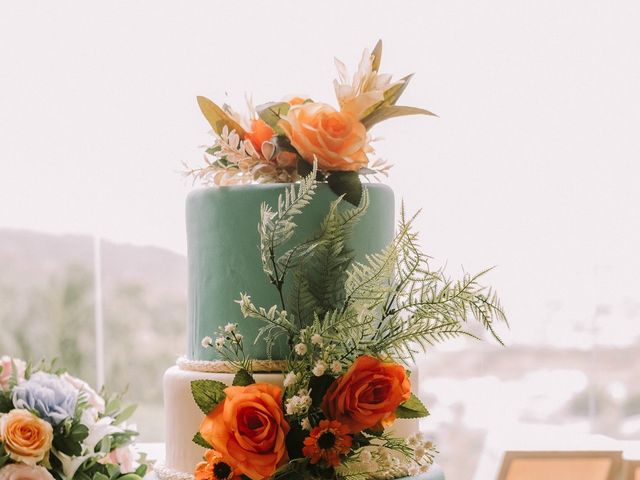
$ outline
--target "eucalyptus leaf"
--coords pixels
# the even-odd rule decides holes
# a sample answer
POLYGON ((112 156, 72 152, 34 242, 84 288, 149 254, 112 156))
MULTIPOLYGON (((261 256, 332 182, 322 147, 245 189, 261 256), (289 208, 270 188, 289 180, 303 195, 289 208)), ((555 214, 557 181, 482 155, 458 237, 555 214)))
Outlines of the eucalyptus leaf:
POLYGON ((238 135, 243 139, 246 134, 245 130, 221 108, 213 102, 205 97, 199 96, 197 98, 198 104, 203 114, 213 129, 218 135, 222 135, 223 127, 226 125, 230 131, 235 130, 238 135))
POLYGON ((213 408, 225 398, 224 389, 228 386, 221 382, 212 380, 195 380, 191 382, 191 389, 193 398, 200 409, 204 414, 208 414, 213 408))
POLYGON ((278 126, 281 117, 287 114, 290 108, 290 104, 286 102, 270 102, 256 107, 257 114, 261 119, 275 130, 279 130, 278 133, 282 133, 282 130, 278 126))
POLYGON ((378 108, 361 120, 361 121, 368 130, 374 125, 387 119, 402 116, 415 115, 422 114, 420 115, 438 116, 427 110, 421 108, 405 106, 385 105, 378 108))
POLYGON ((421 401, 416 395, 412 393, 409 399, 407 400, 396 409, 395 413, 397 418, 402 418, 409 419, 420 418, 429 416, 429 413, 427 409, 421 401))
POLYGON ((348 172, 336 171, 329 174, 327 181, 329 186, 333 192, 340 196, 344 195, 345 200, 355 206, 359 205, 362 195, 362 185, 360 177, 357 172, 348 172))
POLYGON ((114 420, 115 424, 119 424, 125 421, 131 417, 135 412, 137 408, 137 404, 131 404, 126 407, 120 412, 117 415, 114 420))

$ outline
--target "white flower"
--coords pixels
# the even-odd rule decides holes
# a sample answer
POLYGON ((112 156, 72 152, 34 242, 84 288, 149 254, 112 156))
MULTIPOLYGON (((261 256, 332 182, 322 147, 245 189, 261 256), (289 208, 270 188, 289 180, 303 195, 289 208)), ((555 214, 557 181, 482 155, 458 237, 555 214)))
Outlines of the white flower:
POLYGON ((408 468, 407 472, 408 474, 413 476, 418 475, 419 472, 420 474, 420 470, 418 466, 416 465, 412 465, 408 468))
POLYGON ((289 399, 285 402, 286 413, 290 415, 301 415, 306 413, 311 405, 312 401, 307 391, 301 390, 298 395, 294 395, 289 399))
POLYGON ((306 344, 302 343, 299 343, 295 345, 294 348, 295 353, 301 356, 306 354, 307 352, 307 348, 306 344))
POLYGON ((370 451, 368 450, 363 450, 360 455, 360 461, 364 463, 371 463, 372 461, 372 455, 370 451))
POLYGON ((238 333, 236 334, 235 335, 235 339, 238 343, 243 340, 243 335, 238 333))
POLYGON ((322 360, 318 360, 315 365, 312 371, 313 374, 318 377, 323 376, 327 368, 327 363, 322 360))
POLYGON ((215 341, 215 347, 219 349, 223 347, 225 342, 225 338, 223 337, 217 337, 215 341))
POLYGON ((295 384, 297 382, 298 378, 297 374, 294 372, 288 372, 285 377, 283 383, 284 387, 288 387, 295 384))
POLYGON ((227 333, 231 333, 235 332, 237 328, 237 324, 229 323, 228 322, 224 328, 224 331, 227 333))
POLYGON ((340 373, 342 369, 342 367, 341 363, 337 360, 336 360, 332 362, 331 367, 331 371, 334 373, 340 373))
POLYGON ((310 421, 308 417, 306 417, 301 420, 301 426, 303 430, 307 430, 308 431, 312 430, 312 427, 310 421))
POLYGON ((422 459, 426 454, 427 452, 424 446, 420 445, 419 446, 415 448, 414 452, 415 454, 415 458, 418 460, 422 459))
POLYGON ((323 339, 321 335, 316 333, 317 334, 312 335, 311 339, 311 343, 314 345, 322 346, 323 342, 323 339))
POLYGON ((203 348, 208 348, 212 346, 213 341, 211 337, 210 336, 206 336, 202 339, 201 344, 203 348))
POLYGON ((339 79, 334 81, 334 88, 340 107, 342 111, 351 113, 360 119, 366 113, 368 109, 384 99, 384 92, 399 82, 391 82, 391 75, 385 74, 380 74, 375 70, 373 70, 373 57, 368 50, 365 50, 362 57, 357 71, 350 80, 347 68, 343 63, 336 59, 335 60, 336 67, 338 71, 339 79))
POLYGON ((410 435, 406 440, 407 445, 412 448, 415 448, 421 443, 416 434, 412 434, 414 435, 410 435))
POLYGON ((425 473, 430 469, 430 465, 429 464, 425 464, 420 466, 420 473, 425 473))

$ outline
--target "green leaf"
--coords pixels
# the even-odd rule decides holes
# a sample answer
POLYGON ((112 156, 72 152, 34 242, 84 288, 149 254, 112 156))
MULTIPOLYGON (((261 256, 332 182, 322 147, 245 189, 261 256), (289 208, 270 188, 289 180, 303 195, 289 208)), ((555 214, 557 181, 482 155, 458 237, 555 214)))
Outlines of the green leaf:
POLYGON ((96 472, 93 476, 93 480, 109 480, 109 477, 99 472, 96 472))
POLYGON ((423 115, 438 116, 427 110, 415 107, 391 105, 383 105, 372 112, 360 121, 368 130, 374 125, 382 121, 395 117, 422 114, 423 115))
POLYGON ((246 369, 239 369, 234 378, 232 384, 234 386, 245 386, 256 383, 253 377, 246 369))
POLYGON ((395 413, 397 418, 402 418, 409 419, 426 417, 430 414, 427 409, 421 401, 416 395, 412 393, 409 399, 402 404, 396 409, 395 413))
POLYGON ((137 409, 137 405, 135 404, 131 404, 126 407, 120 412, 117 415, 114 420, 114 423, 118 424, 123 422, 131 417, 136 410, 137 409))
POLYGON ((119 477, 118 476, 119 480, 142 480, 140 476, 134 473, 129 473, 119 477))
POLYGON ((372 63, 372 70, 376 73, 379 69, 381 61, 382 49, 382 41, 380 38, 376 44, 371 54, 373 58, 372 63))
POLYGON ((287 114, 290 108, 290 104, 286 102, 270 102, 256 107, 256 110, 260 119, 261 119, 280 134, 284 132, 282 130, 278 125, 281 117, 287 114))
POLYGON ((228 127, 229 131, 234 130, 243 139, 246 133, 244 129, 220 107, 206 97, 198 96, 197 99, 198 104, 203 114, 215 132, 220 136, 225 125, 228 127))
POLYGON ((204 448, 208 449, 212 449, 214 447, 199 433, 201 432, 197 432, 192 438, 192 442, 204 448))
POLYGON ((224 389, 228 386, 221 382, 212 380, 196 380, 191 382, 191 389, 193 398, 200 409, 204 414, 208 414, 213 408, 225 398, 224 389))
POLYGON ((357 172, 349 172, 335 171, 330 174, 327 181, 329 186, 333 192, 340 196, 344 195, 344 199, 355 206, 359 205, 362 195, 362 184, 359 176, 357 172))

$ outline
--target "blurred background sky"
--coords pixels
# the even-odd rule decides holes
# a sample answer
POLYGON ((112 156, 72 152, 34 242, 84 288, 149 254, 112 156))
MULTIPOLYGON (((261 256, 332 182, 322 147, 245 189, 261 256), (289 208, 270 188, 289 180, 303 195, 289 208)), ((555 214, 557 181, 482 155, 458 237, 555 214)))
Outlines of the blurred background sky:
POLYGON ((487 280, 500 291, 512 328, 501 332, 509 348, 464 340, 439 347, 421 361, 421 385, 433 413, 424 426, 440 446, 439 460, 451 480, 490 479, 477 465, 499 461, 489 453, 490 436, 502 428, 519 438, 530 437, 529 425, 544 425, 543 438, 556 438, 555 427, 578 434, 603 433, 623 440, 640 436, 640 367, 629 361, 640 356, 640 60, 640 3, 635 1, 576 0, 428 1, 92 1, 40 1, 0 2, 0 352, 31 357, 60 355, 75 373, 91 379, 94 369, 91 235, 103 236, 107 382, 115 388, 130 383, 132 398, 143 404, 137 418, 146 441, 162 439, 161 374, 184 349, 186 287, 184 199, 192 185, 180 176, 182 162, 197 165, 211 136, 194 98, 200 94, 243 111, 247 94, 258 104, 301 93, 335 105, 333 56, 342 59, 353 71, 364 49, 383 39, 382 71, 399 76, 416 73, 402 103, 434 110, 440 118, 418 117, 391 120, 375 127, 377 155, 394 163, 388 182, 411 211, 423 209, 418 222, 424 248, 454 275, 496 265, 487 280))

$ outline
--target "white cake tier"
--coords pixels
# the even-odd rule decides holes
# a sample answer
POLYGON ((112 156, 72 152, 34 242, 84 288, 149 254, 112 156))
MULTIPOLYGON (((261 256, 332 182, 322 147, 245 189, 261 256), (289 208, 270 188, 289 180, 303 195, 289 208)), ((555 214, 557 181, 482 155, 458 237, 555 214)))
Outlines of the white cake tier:
MULTIPOLYGON (((205 450, 192 442, 192 438, 199 428, 204 416, 195 403, 191 394, 191 381, 201 379, 209 379, 219 381, 231 386, 234 375, 230 373, 212 373, 180 369, 177 365, 166 370, 164 377, 164 395, 166 451, 165 466, 174 471, 189 473, 193 472, 196 464, 201 461, 205 450)), ((397 419, 392 429, 396 436, 406 438, 419 430, 419 421, 415 419, 397 419)), ((283 386, 284 375, 280 373, 258 373, 254 375, 256 382, 283 386)), ((418 389, 417 379, 418 375, 417 368, 412 367, 412 390, 417 393, 418 389)))

